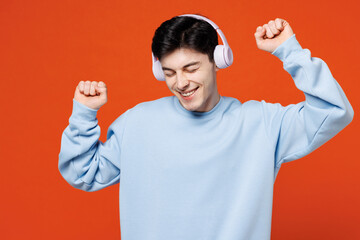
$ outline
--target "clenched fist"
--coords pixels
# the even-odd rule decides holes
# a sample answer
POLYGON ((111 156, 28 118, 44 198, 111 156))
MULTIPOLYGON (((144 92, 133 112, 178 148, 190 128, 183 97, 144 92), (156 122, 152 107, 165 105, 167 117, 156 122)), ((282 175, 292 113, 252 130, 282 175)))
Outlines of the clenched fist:
POLYGON ((290 26, 289 23, 282 19, 278 18, 274 19, 276 20, 271 20, 266 24, 262 26, 257 27, 255 34, 254 34, 257 46, 260 49, 271 53, 280 45, 286 40, 294 34, 293 31, 290 26))
POLYGON ((97 110, 103 105, 107 102, 107 88, 104 82, 100 81, 101 82, 93 81, 80 81, 76 88, 74 96, 74 99, 90 108, 97 110))

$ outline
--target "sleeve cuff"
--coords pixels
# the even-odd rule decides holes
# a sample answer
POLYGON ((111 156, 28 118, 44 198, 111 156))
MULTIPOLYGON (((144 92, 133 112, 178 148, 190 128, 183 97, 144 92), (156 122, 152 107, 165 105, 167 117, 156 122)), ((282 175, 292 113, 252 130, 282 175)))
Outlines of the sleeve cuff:
POLYGON ((73 99, 73 108, 72 115, 78 118, 88 120, 94 120, 96 119, 97 111, 99 111, 88 107, 85 105, 73 99))
POLYGON ((302 50, 302 48, 298 41, 297 40, 295 34, 294 34, 291 36, 276 48, 271 54, 276 56, 277 57, 282 61, 285 61, 288 56, 294 51, 302 50))

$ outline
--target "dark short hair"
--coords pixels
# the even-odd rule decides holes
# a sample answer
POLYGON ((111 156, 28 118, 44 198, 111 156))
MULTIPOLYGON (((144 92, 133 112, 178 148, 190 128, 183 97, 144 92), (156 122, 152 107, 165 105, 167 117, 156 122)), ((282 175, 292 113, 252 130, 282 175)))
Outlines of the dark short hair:
POLYGON ((185 16, 176 16, 162 23, 156 30, 152 40, 152 51, 155 57, 156 57, 160 60, 166 55, 172 52, 177 49, 182 48, 189 48, 208 55, 210 62, 214 62, 214 57, 213 55, 216 45, 218 45, 218 38, 216 30, 207 22, 203 20, 191 17, 185 16))

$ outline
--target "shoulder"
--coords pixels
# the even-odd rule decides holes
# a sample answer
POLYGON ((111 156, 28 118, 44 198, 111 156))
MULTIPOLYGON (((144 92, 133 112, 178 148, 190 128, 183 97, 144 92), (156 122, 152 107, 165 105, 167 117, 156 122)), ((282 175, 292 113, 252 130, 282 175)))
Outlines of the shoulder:
POLYGON ((131 121, 147 121, 154 120, 154 118, 157 118, 166 116, 169 112, 173 111, 173 98, 171 97, 165 97, 154 100, 142 102, 131 108, 125 112, 127 118, 131 119, 131 121))
POLYGON ((254 119, 257 118, 262 118, 263 116, 268 117, 266 116, 271 115, 283 112, 289 107, 293 105, 290 105, 286 107, 283 106, 279 103, 274 103, 268 102, 264 100, 249 100, 242 103, 241 103, 236 99, 227 97, 227 101, 231 104, 228 105, 232 108, 239 110, 241 110, 241 114, 246 118, 254 119))
POLYGON ((240 102, 237 98, 231 97, 223 97, 224 101, 228 104, 227 105, 234 107, 240 107, 240 106, 244 108, 250 108, 257 107, 261 106, 262 102, 266 102, 263 100, 260 101, 256 100, 249 100, 244 102, 240 102))
POLYGON ((165 97, 150 101, 142 102, 129 109, 120 115, 112 124, 114 128, 122 127, 123 129, 129 122, 132 124, 138 124, 143 121, 147 122, 152 120, 154 117, 158 117, 163 116, 166 109, 170 108, 172 103, 172 97, 165 97))
POLYGON ((261 109, 262 103, 264 101, 250 100, 246 101, 241 103, 238 99, 232 98, 230 97, 226 97, 228 103, 229 101, 229 106, 237 108, 240 108, 241 106, 241 110, 246 111, 256 111, 261 109))
POLYGON ((257 111, 261 110, 262 102, 262 101, 253 100, 249 100, 244 102, 241 102, 237 99, 233 97, 227 97, 223 96, 223 97, 225 108, 227 112, 240 111, 257 111))
POLYGON ((167 108, 171 107, 173 102, 173 97, 171 96, 167 96, 169 97, 164 97, 154 100, 142 102, 138 104, 129 110, 132 114, 147 114, 149 113, 153 114, 157 112, 165 110, 167 108))
MULTIPOLYGON (((284 106, 283 106, 279 103, 274 103, 268 102, 264 100, 259 100, 261 101, 255 100, 249 100, 243 104, 245 108, 249 109, 253 109, 264 111, 264 110, 271 111, 278 111, 285 108, 284 106)), ((293 104, 289 105, 290 106, 293 104)))

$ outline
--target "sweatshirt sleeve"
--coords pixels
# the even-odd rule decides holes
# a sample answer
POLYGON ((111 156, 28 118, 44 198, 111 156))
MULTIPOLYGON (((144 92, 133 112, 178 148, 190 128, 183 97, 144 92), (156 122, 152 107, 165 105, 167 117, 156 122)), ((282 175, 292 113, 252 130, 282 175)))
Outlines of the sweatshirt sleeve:
POLYGON ((275 170, 278 171, 282 163, 287 162, 301 158, 310 153, 336 135, 352 121, 354 113, 353 109, 340 86, 332 75, 326 63, 321 58, 311 57, 310 51, 301 47, 294 34, 292 36, 275 49, 272 53, 282 61, 284 69, 290 74, 294 81, 297 88, 303 92, 305 96, 305 101, 284 107, 279 104, 273 104, 262 101, 262 107, 264 114, 266 127, 268 136, 275 150, 275 170))
POLYGON ((126 118, 126 114, 122 115, 111 124, 108 130, 106 143, 99 141, 100 133, 100 128, 96 117, 97 111, 82 104, 73 99, 73 109, 72 114, 69 119, 69 124, 63 132, 61 140, 61 146, 58 165, 60 173, 67 182, 74 187, 86 191, 96 191, 119 182, 120 180, 120 168, 121 140, 126 118))

